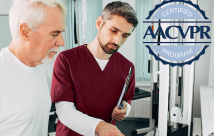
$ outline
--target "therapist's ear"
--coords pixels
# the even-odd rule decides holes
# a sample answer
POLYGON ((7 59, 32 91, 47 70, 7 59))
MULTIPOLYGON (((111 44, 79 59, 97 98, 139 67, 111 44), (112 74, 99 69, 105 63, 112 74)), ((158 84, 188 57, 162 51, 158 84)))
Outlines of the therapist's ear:
POLYGON ((102 24, 103 18, 102 20, 102 16, 99 16, 96 21, 96 27, 99 32, 100 29, 102 24))

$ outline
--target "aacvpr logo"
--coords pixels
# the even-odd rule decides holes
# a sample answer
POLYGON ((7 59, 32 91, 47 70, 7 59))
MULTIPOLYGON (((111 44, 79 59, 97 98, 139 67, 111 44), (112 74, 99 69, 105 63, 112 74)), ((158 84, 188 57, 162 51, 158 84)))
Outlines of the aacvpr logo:
POLYGON ((149 12, 149 16, 145 19, 159 20, 157 21, 145 21, 142 23, 156 23, 159 25, 155 31, 152 26, 148 26, 143 38, 145 39, 146 37, 151 36, 153 40, 153 42, 143 42, 149 50, 149 53, 155 57, 155 59, 160 61, 164 64, 168 64, 171 66, 183 66, 186 64, 190 64, 194 61, 199 60, 200 56, 204 54, 206 49, 212 42, 196 42, 195 34, 199 35, 200 39, 211 39, 209 34, 210 30, 210 27, 205 25, 199 25, 202 23, 211 23, 211 21, 207 21, 208 18, 206 17, 205 12, 201 10, 199 6, 194 4, 190 1, 180 0, 171 0, 167 1, 164 1, 160 4, 155 6, 155 8, 149 12), (185 5, 181 4, 175 4, 175 2, 179 2, 186 3, 185 5), (171 33, 174 31, 177 31, 177 35, 171 33), (164 29, 162 28, 163 24, 167 24, 164 29), (154 39, 158 41, 154 42, 154 39), (186 26, 184 30, 184 25, 186 26))

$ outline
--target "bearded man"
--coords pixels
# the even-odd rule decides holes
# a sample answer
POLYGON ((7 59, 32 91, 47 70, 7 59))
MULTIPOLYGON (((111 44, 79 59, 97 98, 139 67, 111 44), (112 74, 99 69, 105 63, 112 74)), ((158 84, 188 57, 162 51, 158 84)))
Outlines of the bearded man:
POLYGON ((60 53, 55 62, 53 75, 51 92, 52 102, 54 102, 56 106, 56 112, 59 118, 58 124, 57 125, 56 136, 92 136, 96 135, 101 136, 124 136, 115 126, 115 120, 120 121, 128 114, 131 108, 131 99, 133 98, 135 89, 135 71, 133 70, 127 92, 123 99, 123 107, 120 111, 116 105, 121 93, 125 81, 131 66, 134 70, 134 65, 119 53, 117 51, 128 38, 134 30, 138 23, 136 12, 133 9, 128 3, 117 1, 108 4, 104 9, 101 16, 96 20, 96 28, 98 29, 98 33, 94 40, 89 44, 83 45, 60 53), (112 124, 111 123, 112 117, 114 120, 112 124))

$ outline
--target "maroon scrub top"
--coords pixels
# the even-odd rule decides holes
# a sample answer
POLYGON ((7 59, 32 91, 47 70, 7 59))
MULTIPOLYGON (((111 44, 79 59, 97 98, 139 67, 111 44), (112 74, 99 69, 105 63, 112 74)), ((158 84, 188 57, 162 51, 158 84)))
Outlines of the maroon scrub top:
MULTIPOLYGON (((129 72, 130 67, 133 67, 133 71, 130 80, 128 90, 126 94, 123 99, 127 101, 130 105, 135 91, 135 72, 133 63, 128 60, 118 52, 114 53, 110 58, 104 70, 102 71, 99 65, 91 53, 85 45, 82 45, 75 48, 61 52, 58 56, 55 62, 54 66, 52 84, 51 93, 52 103, 54 103, 62 101, 73 102, 77 110, 81 111, 83 113, 93 117, 101 119, 109 123, 111 122, 111 116, 112 112, 116 105, 121 93, 127 76, 129 72)), ((56 136, 82 136, 69 128, 62 124, 59 119, 57 126, 56 136)), ((115 122, 112 123, 115 124, 115 122)))

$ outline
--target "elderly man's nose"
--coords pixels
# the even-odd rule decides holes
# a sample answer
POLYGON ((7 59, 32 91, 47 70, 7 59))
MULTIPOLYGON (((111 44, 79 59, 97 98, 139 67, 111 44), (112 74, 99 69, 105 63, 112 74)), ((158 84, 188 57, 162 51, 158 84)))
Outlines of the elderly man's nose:
POLYGON ((60 34, 60 36, 57 42, 57 44, 58 46, 62 46, 62 48, 65 44, 62 34, 60 34))

